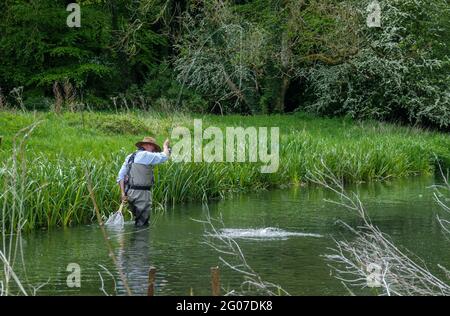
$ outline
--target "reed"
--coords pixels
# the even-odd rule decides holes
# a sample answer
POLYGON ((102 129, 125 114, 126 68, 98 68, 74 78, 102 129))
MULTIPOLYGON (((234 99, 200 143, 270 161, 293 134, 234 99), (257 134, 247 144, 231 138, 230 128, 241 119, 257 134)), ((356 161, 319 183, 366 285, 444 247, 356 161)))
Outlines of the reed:
POLYGON ((41 123, 39 121, 34 123, 30 126, 22 129, 15 135, 12 141, 13 144, 11 157, 3 163, 2 174, 2 190, 0 191, 1 229, 0 242, 1 240, 0 253, 0 262, 2 265, 0 272, 0 296, 16 295, 19 294, 27 296, 29 294, 22 281, 16 273, 16 265, 20 264, 24 266, 21 234, 26 223, 25 207, 26 193, 28 189, 26 178, 27 161, 25 155, 25 144, 33 130, 41 123))
MULTIPOLYGON (((224 198, 231 194, 308 183, 308 176, 321 160, 335 175, 346 182, 374 181, 415 175, 432 174, 435 168, 435 154, 444 168, 450 166, 450 137, 445 134, 374 122, 354 122, 343 119, 325 119, 298 114, 286 115, 243 117, 234 115, 225 117, 203 116, 204 126, 213 125, 223 129, 227 126, 279 126, 281 138, 280 153, 280 167, 277 173, 261 174, 257 163, 167 163, 156 168, 155 174, 157 184, 154 189, 154 205, 169 206, 174 203, 224 198)), ((130 113, 124 114, 88 113, 64 113, 57 115, 50 113, 24 113, 0 112, 0 135, 4 136, 0 151, 0 192, 10 191, 11 182, 4 181, 10 167, 6 162, 12 155, 12 134, 38 119, 42 121, 28 143, 21 204, 24 231, 40 227, 64 227, 94 222, 95 214, 90 201, 83 170, 88 170, 91 176, 102 217, 116 210, 120 203, 118 187, 115 183, 117 173, 126 155, 134 150, 132 143, 146 134, 154 134, 161 143, 175 121, 177 125, 192 126, 192 117, 186 114, 174 116, 161 113, 130 113), (139 135, 139 128, 133 129, 133 133, 127 132, 127 126, 122 132, 120 122, 130 122, 139 126, 144 125, 147 130, 139 135)), ((1 220, 8 229, 16 227, 15 218, 2 216, 1 220)), ((3 193, 0 197, 0 208, 12 206, 3 193)))

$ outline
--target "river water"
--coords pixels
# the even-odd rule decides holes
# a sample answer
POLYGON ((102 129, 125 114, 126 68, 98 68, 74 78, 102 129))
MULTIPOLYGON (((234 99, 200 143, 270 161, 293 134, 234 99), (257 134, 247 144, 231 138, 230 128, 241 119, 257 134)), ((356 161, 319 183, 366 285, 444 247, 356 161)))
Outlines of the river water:
MULTIPOLYGON (((278 284, 292 295, 346 295, 348 291, 333 277, 323 255, 331 252, 327 249, 334 246, 333 237, 347 236, 346 231, 335 222, 340 219, 355 227, 361 221, 350 212, 323 199, 337 199, 334 194, 318 187, 298 187, 237 196, 223 201, 210 203, 208 208, 211 218, 222 217, 223 227, 217 223, 216 227, 223 235, 234 237, 242 249, 248 263, 264 280, 278 284)), ((147 277, 149 265, 156 267, 156 295, 210 295, 210 267, 220 265, 223 292, 239 289, 244 277, 221 264, 219 258, 220 254, 205 243, 205 226, 197 221, 205 219, 206 209, 200 204, 184 204, 175 207, 159 217, 154 227, 146 230, 136 230, 131 223, 126 223, 123 231, 108 231, 120 267, 126 275, 133 294, 145 296, 147 289, 147 277)), ((102 295, 100 273, 104 281, 104 291, 114 295, 114 283, 106 269, 116 277, 118 294, 124 294, 124 290, 107 252, 101 232, 97 224, 72 228, 38 231, 23 236, 23 249, 26 265, 26 272, 18 265, 17 270, 22 279, 34 286, 46 283, 37 293, 43 295, 102 295), (81 288, 70 288, 67 284, 67 266, 71 263, 77 263, 81 269, 81 288)), ((431 271, 438 271, 436 263, 450 264, 450 242, 445 239, 436 219, 439 209, 433 199, 433 178, 410 178, 390 182, 355 185, 349 188, 358 191, 373 221, 383 232, 388 233, 397 244, 408 249, 426 261, 431 271)), ((230 257, 224 256, 228 261, 235 262, 230 257)))

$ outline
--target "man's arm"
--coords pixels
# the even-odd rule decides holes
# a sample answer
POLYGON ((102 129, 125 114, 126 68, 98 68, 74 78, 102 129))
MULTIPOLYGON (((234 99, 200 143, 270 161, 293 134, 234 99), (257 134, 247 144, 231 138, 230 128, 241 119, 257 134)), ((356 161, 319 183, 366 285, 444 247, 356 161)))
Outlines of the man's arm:
POLYGON ((161 164, 167 161, 170 157, 170 146, 169 148, 170 143, 168 139, 164 142, 164 143, 162 152, 150 152, 144 151, 140 152, 139 156, 137 156, 135 161, 142 164, 149 165, 156 165, 161 164))
POLYGON ((121 192, 121 196, 122 202, 126 202, 127 201, 127 197, 125 191, 125 186, 124 181, 123 179, 119 181, 119 184, 121 192))
POLYGON ((118 175, 117 182, 119 185, 121 192, 121 197, 122 201, 126 201, 127 199, 125 192, 125 186, 124 182, 127 171, 127 162, 129 158, 129 155, 125 160, 120 170, 118 175))

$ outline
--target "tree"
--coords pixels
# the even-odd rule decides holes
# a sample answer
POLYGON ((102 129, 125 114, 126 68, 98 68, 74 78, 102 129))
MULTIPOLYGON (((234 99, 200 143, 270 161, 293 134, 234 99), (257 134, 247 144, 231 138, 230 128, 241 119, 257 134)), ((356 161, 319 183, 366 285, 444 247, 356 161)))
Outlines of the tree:
POLYGON ((373 118, 383 120, 399 121, 445 128, 450 126, 450 92, 448 84, 449 75, 449 61, 444 52, 448 50, 447 42, 448 36, 443 30, 448 28, 450 20, 449 11, 446 1, 382 1, 382 28, 369 28, 363 24, 365 20, 367 3, 348 2, 360 16, 361 23, 356 32, 361 39, 361 45, 352 58, 336 65, 319 64, 309 72, 309 87, 313 92, 315 101, 306 109, 328 115, 347 114, 356 118, 373 118))
POLYGON ((358 38, 354 30, 348 33, 349 27, 354 27, 356 16, 346 7, 335 4, 331 1, 319 1, 289 0, 280 1, 256 0, 241 4, 232 5, 229 1, 200 2, 201 6, 194 11, 197 15, 187 14, 185 18, 185 33, 180 41, 176 67, 181 81, 205 94, 209 94, 209 98, 218 98, 219 102, 223 100, 235 99, 236 103, 246 107, 232 107, 241 111, 249 110, 253 112, 263 111, 272 112, 285 112, 286 93, 293 80, 302 76, 305 69, 318 61, 332 65, 342 62, 357 51, 358 38), (271 105, 261 104, 260 99, 271 105))
POLYGON ((257 87, 256 76, 257 68, 262 59, 264 40, 264 34, 256 25, 244 22, 239 16, 233 13, 228 1, 217 0, 201 2, 198 6, 193 6, 183 15, 183 28, 184 32, 177 45, 178 55, 175 59, 175 69, 178 74, 178 79, 181 84, 194 89, 213 101, 213 107, 217 105, 229 111, 247 112, 256 111, 254 97, 257 87))
POLYGON ((64 1, 57 1, 46 0, 38 2, 10 1, 5 2, 2 13, 1 27, 4 33, 0 41, 1 50, 0 55, 2 61, 0 79, 0 84, 8 88, 20 85, 50 89, 54 82, 69 79, 78 87, 83 87, 90 80, 107 76, 112 74, 113 70, 108 64, 108 57, 102 48, 108 41, 108 18, 102 10, 87 6, 83 11, 84 24, 82 28, 69 28, 66 24, 67 13, 64 1))

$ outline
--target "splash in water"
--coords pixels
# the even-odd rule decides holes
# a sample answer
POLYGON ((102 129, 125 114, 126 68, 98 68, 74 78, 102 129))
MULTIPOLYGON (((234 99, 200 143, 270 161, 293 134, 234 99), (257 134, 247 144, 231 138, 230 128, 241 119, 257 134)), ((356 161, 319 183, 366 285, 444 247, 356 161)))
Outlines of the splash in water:
POLYGON ((220 230, 219 235, 226 237, 232 238, 253 239, 286 239, 290 237, 312 237, 319 238, 324 236, 319 234, 298 232, 291 232, 276 228, 268 227, 267 228, 253 229, 238 229, 228 228, 220 230))
POLYGON ((106 226, 113 227, 123 227, 124 223, 124 218, 121 212, 115 212, 115 213, 110 215, 108 219, 105 223, 106 226))

